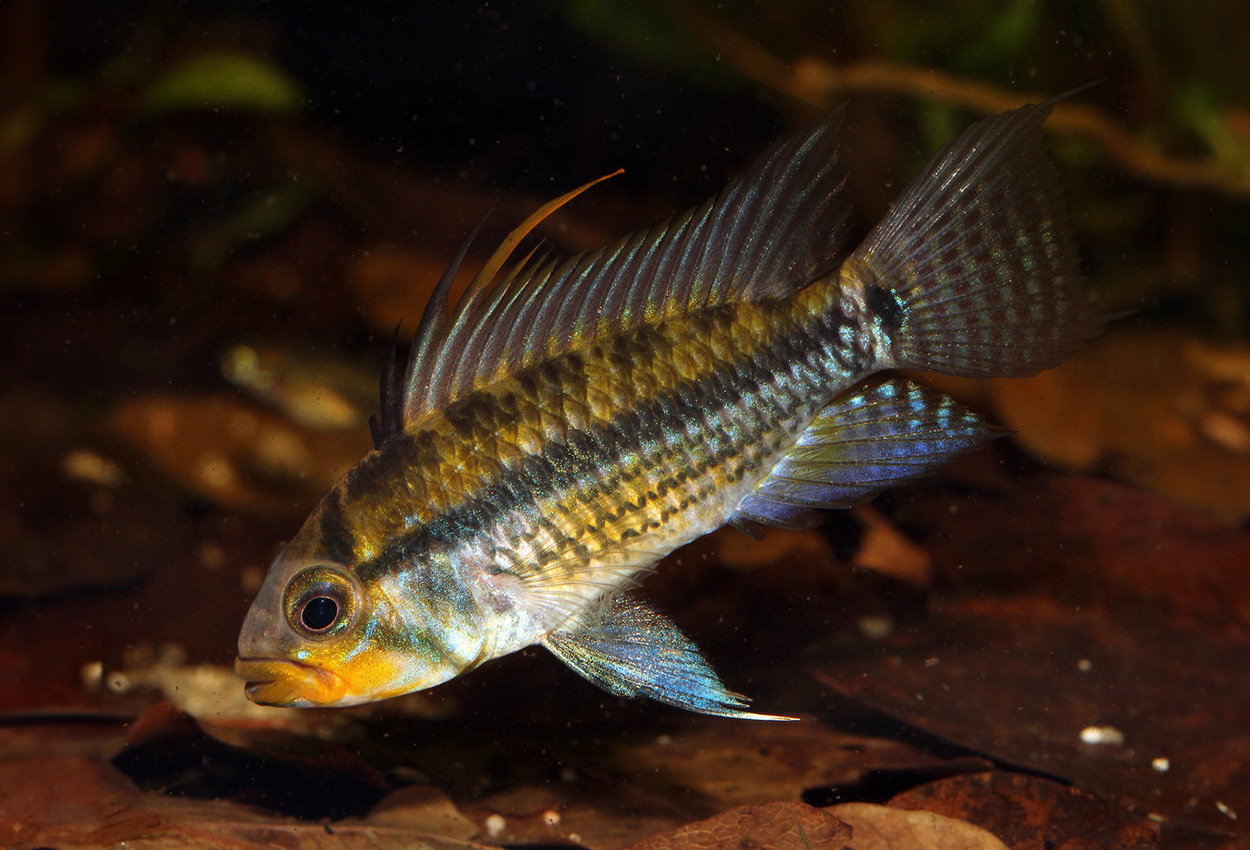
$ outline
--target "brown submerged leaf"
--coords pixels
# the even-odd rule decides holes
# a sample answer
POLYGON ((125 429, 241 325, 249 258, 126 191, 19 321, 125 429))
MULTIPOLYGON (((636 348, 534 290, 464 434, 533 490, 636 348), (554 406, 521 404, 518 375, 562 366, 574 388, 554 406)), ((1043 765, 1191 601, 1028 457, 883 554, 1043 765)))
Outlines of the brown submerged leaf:
POLYGON ((617 758, 637 776, 657 775, 673 787, 695 790, 707 804, 719 808, 756 804, 775 799, 798 799, 807 788, 833 784, 851 785, 863 777, 865 760, 878 767, 893 766, 911 767, 936 763, 938 759, 925 756, 899 742, 848 735, 810 718, 796 723, 756 724, 745 727, 733 723, 707 726, 656 745, 647 744, 622 749, 617 758))
POLYGON ((1083 791, 1040 778, 1021 774, 988 773, 951 777, 906 792, 890 800, 891 807, 940 813, 950 818, 962 818, 993 832, 1016 850, 1047 850, 1061 847, 1065 850, 1102 850, 1107 847, 1122 850, 1160 850, 1165 846, 1160 825, 1113 803, 1083 791))
POLYGON ((756 806, 744 806, 645 840, 629 846, 628 850, 748 850, 752 848, 769 848, 773 850, 812 850, 816 848, 840 848, 846 846, 851 837, 851 829, 839 819, 823 811, 804 804, 779 802, 756 806))
POLYGON ((1142 809, 1225 833, 1239 827, 1231 814, 1250 810, 1250 738, 1244 721, 1250 714, 1250 682, 1243 676, 1250 639, 1250 533, 1145 493, 1094 479, 1041 476, 998 494, 975 494, 959 499, 918 487, 905 507, 909 521, 929 529, 939 587, 924 620, 860 651, 840 651, 816 665, 819 680, 894 717, 985 754, 1069 779, 1087 790, 1142 809))
POLYGON ((929 811, 912 811, 864 803, 847 803, 831 807, 827 811, 850 825, 854 836, 847 846, 848 850, 1008 850, 1007 846, 990 832, 965 821, 943 816, 929 811))
POLYGON ((453 802, 444 794, 436 789, 425 786, 410 786, 396 790, 380 801, 366 818, 366 823, 389 827, 400 827, 427 832, 451 838, 473 838, 478 832, 478 827, 462 815, 453 802))
POLYGON ((1230 520, 1250 518, 1250 346, 1217 348, 1180 332, 1121 332, 1104 338, 1065 365, 1025 380, 1000 380, 992 382, 993 403, 1004 425, 1015 431, 1014 440, 1051 463, 1078 470, 1108 469, 1118 476, 1230 520))
POLYGON ((141 850, 272 850, 276 847, 299 850, 485 850, 484 846, 403 826, 353 822, 317 823, 280 817, 234 803, 143 794, 117 769, 92 759, 73 757, 38 757, 0 762, 0 846, 21 848, 46 846, 82 850, 111 850, 120 846, 141 850))

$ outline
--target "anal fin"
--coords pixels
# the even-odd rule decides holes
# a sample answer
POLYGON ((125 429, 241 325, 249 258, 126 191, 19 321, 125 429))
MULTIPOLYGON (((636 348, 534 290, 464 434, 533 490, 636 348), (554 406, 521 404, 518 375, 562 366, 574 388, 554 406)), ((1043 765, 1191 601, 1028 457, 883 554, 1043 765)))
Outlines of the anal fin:
POLYGON ((889 487, 917 478, 927 471, 999 435, 1000 431, 950 398, 898 377, 857 390, 832 402, 817 417, 765 479, 739 505, 730 521, 736 524, 747 521, 786 527, 801 527, 808 524, 814 509, 849 507, 865 501, 889 487))
POLYGON ((603 610, 580 618, 545 638, 543 644, 562 661, 589 681, 615 695, 630 698, 645 697, 698 713, 750 720, 794 720, 798 718, 753 713, 745 711, 747 699, 726 689, 694 644, 665 616, 630 594, 618 594, 603 610))

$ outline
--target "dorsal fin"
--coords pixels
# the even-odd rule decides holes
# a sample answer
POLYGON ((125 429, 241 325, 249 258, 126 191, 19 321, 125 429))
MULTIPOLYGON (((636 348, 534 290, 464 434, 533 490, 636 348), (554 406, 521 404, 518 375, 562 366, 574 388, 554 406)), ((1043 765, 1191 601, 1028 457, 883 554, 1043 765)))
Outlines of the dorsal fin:
POLYGON ((403 387, 398 356, 398 334, 400 325, 396 325, 380 381, 380 398, 379 413, 369 417, 369 426, 374 448, 379 449, 393 436, 403 430, 403 387))
POLYGON ((437 283, 428 300, 412 341, 405 373, 406 377, 403 390, 404 423, 413 421, 413 409, 421 399, 430 395, 427 382, 430 377, 430 371, 425 365, 440 356, 439 345, 446 337, 446 329, 450 321, 446 311, 446 305, 451 286, 470 245, 480 229, 480 221, 462 244, 437 283))
POLYGON ((458 259, 440 281, 428 304, 413 344, 405 395, 405 424, 413 424, 480 387, 600 337, 735 300, 755 301, 786 296, 833 269, 842 258, 851 209, 835 141, 845 112, 840 108, 788 141, 774 146, 716 197, 665 224, 631 236, 603 248, 562 260, 524 261, 497 282, 499 270, 522 237, 547 214, 589 185, 547 204, 508 237, 462 297, 450 317, 445 312, 447 290, 458 259))
MULTIPOLYGON (((462 247, 435 289, 421 321, 424 326, 431 310, 437 310, 438 316, 430 322, 429 334, 421 337, 422 343, 442 345, 437 357, 454 351, 453 346, 463 347, 466 335, 494 330, 480 315, 483 305, 500 293, 532 256, 533 252, 512 270, 502 285, 491 287, 494 280, 520 242, 540 223, 560 208, 593 186, 622 172, 618 169, 547 202, 528 217, 506 237, 464 291, 449 318, 445 311, 447 291, 472 237, 462 247)), ((409 365, 409 383, 405 401, 408 421, 416 421, 462 394, 454 389, 458 385, 455 377, 465 369, 465 361, 453 359, 442 368, 435 370, 424 369, 429 353, 423 345, 419 351, 416 337, 409 365)))

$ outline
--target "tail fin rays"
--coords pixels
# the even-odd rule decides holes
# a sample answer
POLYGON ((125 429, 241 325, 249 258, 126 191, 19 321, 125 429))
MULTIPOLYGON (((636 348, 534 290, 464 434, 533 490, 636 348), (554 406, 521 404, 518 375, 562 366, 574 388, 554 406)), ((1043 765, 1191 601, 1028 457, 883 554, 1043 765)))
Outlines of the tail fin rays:
POLYGON ((1060 363, 1100 330, 1103 323, 1080 285, 1079 266, 1056 172, 1044 151, 1040 128, 1051 106, 1028 106, 980 121, 938 153, 929 171, 912 183, 889 214, 847 262, 866 287, 888 290, 899 307, 900 321, 890 352, 895 366, 978 377, 1028 375, 1060 363))

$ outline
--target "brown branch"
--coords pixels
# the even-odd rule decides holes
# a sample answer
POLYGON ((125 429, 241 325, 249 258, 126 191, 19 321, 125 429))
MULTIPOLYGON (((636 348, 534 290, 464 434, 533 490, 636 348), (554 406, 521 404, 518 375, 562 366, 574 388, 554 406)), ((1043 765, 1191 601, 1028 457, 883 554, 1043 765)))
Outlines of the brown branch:
MULTIPOLYGON (((843 94, 869 92, 906 95, 932 100, 988 115, 1048 99, 1048 95, 1015 93, 936 70, 876 61, 867 61, 839 67, 814 58, 805 58, 791 64, 777 58, 753 42, 703 18, 698 24, 704 33, 710 33, 719 51, 740 71, 758 83, 806 104, 827 109, 843 94)), ((1228 172, 1213 162, 1170 157, 1140 143, 1125 127, 1094 108, 1077 103, 1059 103, 1046 125, 1049 130, 1086 138, 1102 148, 1108 158, 1126 172, 1161 183, 1190 188, 1205 188, 1237 198, 1250 198, 1250 177, 1228 172)))

